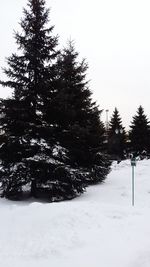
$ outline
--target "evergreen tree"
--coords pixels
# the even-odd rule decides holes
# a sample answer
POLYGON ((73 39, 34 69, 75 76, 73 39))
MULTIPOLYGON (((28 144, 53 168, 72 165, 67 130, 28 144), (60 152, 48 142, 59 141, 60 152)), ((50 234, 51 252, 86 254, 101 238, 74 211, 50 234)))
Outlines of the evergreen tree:
POLYGON ((133 118, 132 123, 131 121, 129 136, 131 144, 130 145, 131 152, 133 152, 136 154, 140 154, 145 151, 148 152, 150 148, 150 126, 149 121, 147 117, 144 113, 144 110, 142 106, 139 106, 137 113, 133 118))
POLYGON ((104 180, 109 170, 109 162, 103 151, 104 135, 104 126, 100 119, 101 112, 96 105, 91 99, 91 91, 89 90, 86 78, 87 65, 84 59, 80 63, 78 59, 78 54, 75 50, 73 42, 69 42, 67 47, 62 52, 57 62, 58 76, 59 89, 50 108, 54 107, 54 110, 49 110, 49 114, 55 114, 54 121, 60 126, 59 139, 61 144, 69 151, 70 165, 73 167, 77 166, 80 170, 81 168, 85 180, 89 183, 95 183, 104 180))
MULTIPOLYGON (((27 8, 24 11, 24 16, 20 23, 22 30, 22 34, 16 33, 15 37, 19 52, 6 59, 9 67, 3 70, 8 78, 8 81, 1 81, 2 86, 12 88, 14 92, 12 99, 4 100, 1 103, 1 109, 2 113, 1 122, 6 139, 0 149, 0 155, 2 160, 1 179, 1 188, 2 196, 9 197, 19 197, 28 185, 31 191, 31 195, 37 197, 40 195, 47 195, 51 201, 75 197, 79 193, 83 192, 83 183, 80 178, 80 173, 74 170, 70 170, 66 165, 68 158, 68 151, 59 145, 57 136, 56 135, 58 127, 57 123, 52 119, 48 121, 45 114, 48 114, 48 108, 56 94, 58 83, 57 84, 56 66, 55 62, 58 55, 57 47, 58 39, 57 37, 52 36, 53 26, 49 28, 45 27, 48 21, 49 10, 45 8, 45 0, 29 0, 27 8)), ((53 117, 52 112, 49 117, 53 117)))
POLYGON ((125 128, 123 127, 121 118, 117 109, 116 107, 113 113, 109 124, 108 139, 108 150, 109 154, 115 157, 115 158, 122 159, 124 158, 124 154, 126 146, 126 137, 125 128))

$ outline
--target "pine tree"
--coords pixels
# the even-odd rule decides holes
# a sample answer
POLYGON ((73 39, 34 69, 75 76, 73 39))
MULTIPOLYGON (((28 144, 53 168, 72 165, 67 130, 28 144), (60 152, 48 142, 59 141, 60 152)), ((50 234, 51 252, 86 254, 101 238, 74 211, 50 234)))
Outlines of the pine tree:
POLYGON ((119 113, 117 109, 116 107, 113 113, 109 124, 108 139, 108 151, 110 155, 118 159, 122 159, 124 158, 124 154, 126 146, 126 137, 125 128, 123 127, 121 118, 119 113))
POLYGON ((9 67, 4 69, 4 71, 9 80, 0 82, 5 87, 9 87, 13 89, 13 98, 1 101, 1 107, 2 115, 1 122, 6 139, 0 149, 0 154, 2 161, 1 178, 2 190, 2 196, 13 198, 18 198, 27 187, 30 188, 32 196, 37 197, 40 195, 48 196, 51 201, 75 197, 79 193, 83 192, 83 183, 80 178, 80 173, 71 170, 65 165, 68 158, 68 151, 59 145, 58 139, 56 135, 58 126, 56 122, 52 119, 53 113, 49 114, 51 118, 49 122, 44 114, 48 114, 48 109, 56 93, 58 85, 56 71, 56 59, 59 53, 57 49, 58 38, 52 36, 53 26, 49 28, 45 27, 48 21, 49 10, 45 8, 45 0, 29 0, 27 7, 24 11, 24 16, 20 23, 22 30, 22 34, 16 33, 15 37, 19 52, 8 58, 7 63, 9 67))
POLYGON ((109 162, 103 151, 104 135, 104 126, 100 119, 101 112, 96 105, 91 99, 91 92, 88 87, 88 84, 86 80, 87 63, 83 59, 80 63, 78 59, 78 54, 75 50, 73 42, 70 41, 67 46, 62 52, 57 62, 59 88, 58 93, 54 99, 54 103, 50 106, 55 108, 49 111, 49 114, 53 113, 55 116, 54 120, 60 125, 59 136, 60 143, 69 151, 70 165, 73 167, 77 167, 82 170, 82 174, 88 183, 95 183, 104 180, 109 170, 109 162))
POLYGON ((133 118, 132 123, 131 121, 129 136, 131 144, 130 145, 131 152, 133 152, 138 155, 145 151, 146 152, 148 152, 150 148, 150 126, 149 121, 147 117, 144 113, 144 110, 142 106, 139 106, 137 113, 133 118))

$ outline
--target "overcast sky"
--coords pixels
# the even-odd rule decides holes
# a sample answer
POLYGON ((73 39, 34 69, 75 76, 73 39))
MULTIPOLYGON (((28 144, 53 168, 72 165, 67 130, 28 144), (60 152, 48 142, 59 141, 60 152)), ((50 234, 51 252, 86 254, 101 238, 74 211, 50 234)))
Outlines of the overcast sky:
MULTIPOLYGON (((105 110, 109 108, 109 118, 115 107, 117 107, 123 120, 124 126, 128 127, 139 105, 143 105, 146 115, 150 118, 150 0, 69 0, 47 0, 47 6, 51 7, 50 19, 52 25, 55 25, 54 33, 60 35, 59 42, 62 47, 66 45, 67 39, 71 39, 75 40, 76 49, 80 52, 80 56, 86 58, 89 65, 88 78, 90 81, 90 88, 93 93, 93 97, 104 111, 102 118, 105 122, 106 114, 105 110)), ((16 47, 15 41, 13 38, 13 30, 19 29, 19 23, 22 16, 22 8, 26 6, 27 0, 1 0, 0 7, 0 34, 1 38, 0 47, 0 67, 6 66, 6 62, 5 58, 15 51, 16 47)), ((7 88, 0 88, 0 97, 5 97, 11 94, 7 88)), ((0 71, 0 77, 4 77, 1 70, 0 71)))

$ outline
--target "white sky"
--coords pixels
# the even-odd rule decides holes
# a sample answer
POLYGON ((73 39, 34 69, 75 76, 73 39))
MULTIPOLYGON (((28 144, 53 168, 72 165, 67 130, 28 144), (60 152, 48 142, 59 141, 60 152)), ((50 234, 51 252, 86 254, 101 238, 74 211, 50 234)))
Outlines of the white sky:
MULTIPOLYGON (((93 93, 93 97, 104 111, 102 117, 104 121, 106 117, 105 109, 109 109, 109 115, 110 117, 115 107, 117 107, 123 120, 124 126, 128 126, 139 105, 143 105, 146 114, 150 117, 150 23, 150 4, 149 0, 85 0, 47 0, 47 4, 51 9, 50 17, 52 25, 55 25, 54 33, 60 36, 59 42, 61 46, 65 46, 67 39, 75 39, 76 49, 80 52, 80 56, 86 58, 89 65, 88 76, 90 80, 90 87, 93 93)), ((27 0, 1 0, 0 7, 0 34, 1 38, 0 47, 0 67, 6 66, 5 61, 5 57, 10 55, 16 48, 15 40, 13 38, 13 30, 19 29, 19 23, 22 16, 22 8, 26 6, 27 0)), ((0 88, 0 97, 6 97, 10 92, 5 88, 0 88)), ((4 77, 1 70, 0 71, 0 77, 4 77)))

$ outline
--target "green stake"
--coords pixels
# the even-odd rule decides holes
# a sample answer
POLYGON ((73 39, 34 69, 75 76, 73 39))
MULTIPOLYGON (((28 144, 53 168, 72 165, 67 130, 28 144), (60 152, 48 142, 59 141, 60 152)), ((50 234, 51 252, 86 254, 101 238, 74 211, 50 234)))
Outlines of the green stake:
POLYGON ((132 206, 134 206, 134 166, 132 166, 132 206))
POLYGON ((135 200, 134 202, 135 194, 134 192, 135 190, 134 186, 135 188, 134 183, 134 168, 136 165, 136 160, 133 156, 133 158, 131 158, 132 174, 132 206, 134 206, 134 205, 135 200))

